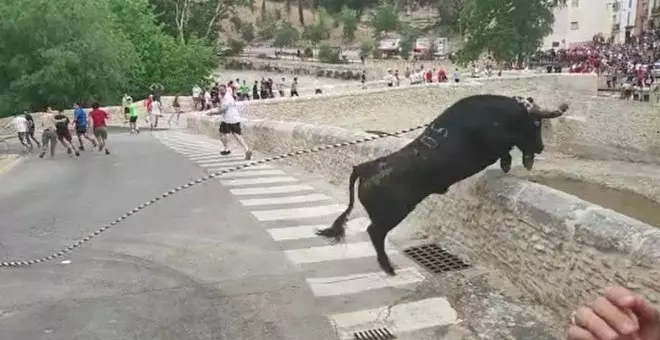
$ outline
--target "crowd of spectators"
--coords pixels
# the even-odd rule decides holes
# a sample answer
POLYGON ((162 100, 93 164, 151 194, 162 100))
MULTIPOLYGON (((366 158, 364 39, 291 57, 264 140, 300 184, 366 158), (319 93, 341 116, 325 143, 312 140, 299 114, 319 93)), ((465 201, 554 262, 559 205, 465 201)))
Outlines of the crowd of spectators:
POLYGON ((548 69, 548 72, 566 70, 571 73, 597 73, 602 76, 603 82, 602 86, 611 89, 619 90, 623 99, 643 100, 648 102, 650 91, 655 89, 660 82, 656 80, 660 75, 660 29, 645 31, 641 35, 632 37, 622 44, 615 44, 598 35, 589 43, 582 46, 566 49, 552 49, 548 51, 541 52, 534 56, 533 62, 548 69))

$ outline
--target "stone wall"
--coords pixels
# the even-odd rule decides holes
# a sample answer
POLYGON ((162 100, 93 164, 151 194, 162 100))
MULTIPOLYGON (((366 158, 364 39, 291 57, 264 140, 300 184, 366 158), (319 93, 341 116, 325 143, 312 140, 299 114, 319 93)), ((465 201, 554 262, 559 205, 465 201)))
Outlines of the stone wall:
MULTIPOLYGON (((642 294, 657 304, 660 293, 660 230, 607 209, 591 204, 571 195, 508 175, 503 175, 499 169, 490 168, 451 187, 446 195, 428 197, 397 229, 414 230, 418 235, 432 239, 475 265, 499 270, 531 297, 554 309, 559 315, 566 316, 579 304, 592 297, 598 290, 609 284, 623 285, 642 294)), ((321 145, 338 143, 365 137, 370 134, 339 128, 288 122, 266 121, 252 121, 245 125, 248 142, 257 150, 274 155, 321 145)), ((350 146, 337 150, 320 152, 287 159, 286 162, 328 179, 331 183, 343 188, 347 187, 348 176, 354 164, 390 153, 408 143, 409 139, 388 137, 372 142, 350 146)), ((194 132, 217 136, 215 124, 207 117, 191 116, 188 120, 188 127, 194 132)))
POLYGON ((508 76, 481 79, 458 84, 451 83, 418 85, 353 91, 349 93, 320 95, 311 97, 254 102, 248 103, 244 110, 250 119, 271 119, 330 125, 354 129, 367 130, 394 131, 430 121, 447 107, 463 97, 475 94, 498 94, 532 96, 542 106, 555 107, 562 102, 567 102, 571 107, 568 116, 545 122, 544 138, 549 149, 593 159, 617 160, 660 163, 660 120, 649 103, 626 101, 615 98, 597 97, 597 79, 596 75, 568 74, 536 74, 534 75, 508 76))

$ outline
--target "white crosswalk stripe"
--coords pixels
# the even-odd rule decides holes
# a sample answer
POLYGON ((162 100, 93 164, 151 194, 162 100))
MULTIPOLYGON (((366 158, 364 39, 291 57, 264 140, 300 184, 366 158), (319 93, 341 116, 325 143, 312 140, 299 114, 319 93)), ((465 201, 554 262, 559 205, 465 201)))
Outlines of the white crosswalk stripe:
MULTIPOLYGON (((274 241, 281 244, 285 255, 291 263, 302 268, 315 268, 307 272, 305 279, 312 293, 319 299, 334 299, 351 296, 327 312, 328 320, 336 329, 340 339, 354 339, 354 332, 385 327, 397 336, 408 339, 416 338, 415 332, 443 327, 459 322, 456 312, 445 297, 431 297, 400 303, 397 293, 402 289, 411 290, 426 281, 424 274, 413 262, 402 257, 400 252, 389 242, 385 242, 388 255, 396 256, 397 276, 390 277, 380 271, 375 258, 375 251, 365 232, 371 221, 365 217, 353 217, 346 225, 346 243, 334 245, 320 242, 314 231, 330 226, 329 221, 345 209, 345 204, 339 204, 330 197, 317 191, 314 187, 303 182, 272 164, 260 164, 221 175, 218 180, 258 220, 264 224, 264 228, 274 241), (373 300, 382 301, 381 307, 373 308, 373 300)), ((153 133, 162 143, 184 156, 209 173, 231 168, 246 163, 242 154, 220 155, 221 145, 219 141, 203 136, 186 134, 182 130, 153 133)))

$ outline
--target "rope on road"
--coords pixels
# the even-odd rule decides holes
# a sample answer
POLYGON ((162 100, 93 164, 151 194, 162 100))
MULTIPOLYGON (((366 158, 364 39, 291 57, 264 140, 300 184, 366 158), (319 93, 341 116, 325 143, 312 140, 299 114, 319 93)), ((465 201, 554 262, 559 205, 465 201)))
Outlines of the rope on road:
POLYGON ((155 203, 176 193, 227 173, 237 171, 252 166, 301 155, 313 153, 367 142, 392 136, 399 136, 428 126, 430 124, 423 124, 417 126, 391 133, 385 133, 381 132, 377 135, 362 138, 351 141, 315 147, 313 148, 282 154, 278 156, 266 158, 216 172, 179 186, 160 195, 146 202, 127 212, 122 216, 107 224, 85 237, 57 252, 45 257, 29 260, 20 260, 0 262, 0 267, 23 267, 35 264, 51 261, 71 252, 77 248, 88 242, 96 236, 110 229, 136 213, 155 203))

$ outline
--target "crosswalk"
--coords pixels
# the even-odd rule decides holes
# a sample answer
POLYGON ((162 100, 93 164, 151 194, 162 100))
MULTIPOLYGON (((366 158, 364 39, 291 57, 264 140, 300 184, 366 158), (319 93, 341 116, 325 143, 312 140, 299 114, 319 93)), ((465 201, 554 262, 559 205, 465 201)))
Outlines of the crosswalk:
MULTIPOLYGON (((379 328, 386 328, 400 339, 420 339, 415 333, 444 327, 458 323, 457 313, 445 297, 415 296, 415 289, 427 280, 421 269, 391 245, 387 243, 387 252, 398 267, 397 276, 389 277, 380 271, 375 260, 375 252, 365 231, 369 221, 366 217, 355 217, 347 223, 345 244, 331 245, 313 233, 317 229, 327 227, 346 206, 270 163, 225 174, 218 179, 240 203, 247 210, 259 221, 274 241, 279 243, 289 261, 303 272, 310 290, 319 301, 318 306, 335 328, 340 339, 356 339, 354 333, 379 328)), ((155 137, 168 147, 187 158, 208 172, 214 172, 245 163, 242 155, 220 156, 220 142, 204 136, 187 134, 180 131, 154 132, 155 137)))

